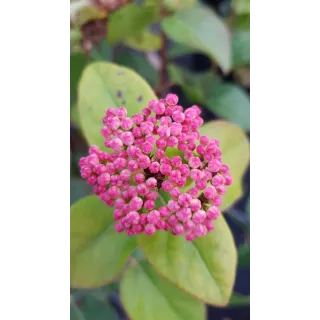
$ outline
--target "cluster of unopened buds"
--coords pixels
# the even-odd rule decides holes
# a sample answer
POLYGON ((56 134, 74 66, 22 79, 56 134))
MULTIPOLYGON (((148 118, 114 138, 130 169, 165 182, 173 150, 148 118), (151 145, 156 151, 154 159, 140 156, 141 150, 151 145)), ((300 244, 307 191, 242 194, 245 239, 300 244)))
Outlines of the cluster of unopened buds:
POLYGON ((105 147, 112 149, 112 152, 102 151, 96 146, 90 147, 88 156, 80 159, 81 176, 92 186, 95 194, 110 207, 114 207, 115 230, 119 232, 126 232, 129 236, 142 233, 152 235, 158 230, 166 230, 175 235, 184 235, 187 240, 192 241, 196 238, 203 236, 214 229, 213 221, 219 217, 220 213, 219 207, 223 201, 221 197, 226 191, 226 187, 232 183, 232 179, 228 166, 222 163, 219 141, 200 135, 199 128, 203 123, 199 107, 193 106, 185 110, 178 104, 178 97, 173 94, 168 94, 165 99, 153 100, 148 103, 148 107, 144 108, 141 113, 128 117, 126 108, 107 109, 103 122, 102 132, 105 147))

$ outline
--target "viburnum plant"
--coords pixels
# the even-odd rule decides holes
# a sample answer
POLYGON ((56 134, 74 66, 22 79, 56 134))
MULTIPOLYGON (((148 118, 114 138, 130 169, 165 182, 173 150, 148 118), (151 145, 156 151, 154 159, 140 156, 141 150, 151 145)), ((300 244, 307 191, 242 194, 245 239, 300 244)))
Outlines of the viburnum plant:
POLYGON ((100 150, 98 146, 90 147, 88 156, 80 159, 81 176, 92 186, 95 194, 110 207, 114 207, 113 218, 117 221, 114 227, 117 232, 125 232, 130 236, 144 232, 147 236, 151 236, 158 230, 168 231, 177 236, 184 235, 187 241, 192 241, 198 237, 204 236, 215 228, 213 222, 220 216, 219 206, 223 203, 221 196, 226 193, 226 186, 230 185, 232 181, 228 166, 222 163, 222 153, 219 147, 219 141, 200 134, 199 128, 204 122, 200 115, 201 111, 198 106, 193 106, 183 111, 182 106, 178 105, 178 97, 173 94, 168 94, 165 99, 151 100, 146 108, 142 109, 141 113, 128 117, 126 108, 110 108, 106 110, 101 133, 104 138, 104 146, 113 149, 110 153, 100 150), (171 148, 177 148, 181 155, 170 156, 167 152, 171 148), (160 194, 160 190, 169 194, 167 203, 160 194), (162 200, 161 206, 156 206, 156 199, 162 200))
POLYGON ((158 100, 154 92, 144 80, 132 70, 108 62, 97 62, 89 65, 82 74, 78 89, 78 106, 79 126, 89 145, 89 153, 79 159, 79 172, 92 188, 92 194, 77 201, 71 207, 71 265, 70 276, 72 290, 103 288, 111 282, 119 285, 122 306, 131 319, 191 319, 205 319, 205 305, 226 306, 232 294, 237 262, 237 252, 232 235, 221 213, 241 197, 241 180, 249 159, 249 148, 247 139, 242 129, 235 125, 224 121, 216 121, 205 123, 201 117, 201 109, 197 106, 181 106, 177 95, 169 94, 158 100))
POLYGON ((236 202, 243 197, 243 177, 249 162, 249 145, 246 133, 249 129, 249 97, 243 89, 249 86, 246 75, 249 71, 249 21, 248 0, 233 0, 230 17, 223 17, 200 1, 150 0, 141 1, 119 0, 72 0, 70 36, 71 62, 70 96, 72 129, 76 130, 79 146, 71 146, 72 164, 71 193, 84 184, 85 191, 71 201, 70 216, 70 260, 71 320, 119 319, 105 301, 113 294, 120 298, 120 306, 129 318, 135 320, 200 320, 206 319, 206 305, 222 307, 249 299, 234 291, 236 269, 240 264, 233 236, 225 219, 236 202), (178 62, 180 55, 201 54, 210 62, 209 70, 195 73, 183 68, 178 62), (224 80, 224 74, 242 78, 239 84, 224 80), (208 110, 212 111, 219 120, 209 121, 208 110), (172 93, 177 85, 182 92, 179 97, 172 93), (183 95, 192 103, 184 103, 183 95))

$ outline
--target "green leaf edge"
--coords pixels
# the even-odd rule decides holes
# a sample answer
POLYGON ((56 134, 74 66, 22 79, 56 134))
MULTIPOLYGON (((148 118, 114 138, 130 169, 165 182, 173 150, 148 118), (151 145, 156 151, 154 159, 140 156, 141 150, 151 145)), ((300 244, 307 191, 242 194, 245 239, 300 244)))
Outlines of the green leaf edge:
MULTIPOLYGON (((206 304, 216 307, 226 307, 228 304, 233 294, 233 290, 232 290, 231 291, 229 296, 224 302, 220 304, 216 303, 212 303, 211 301, 204 299, 195 294, 188 291, 175 283, 162 273, 148 258, 148 256, 140 244, 141 240, 141 239, 138 235, 137 240, 138 246, 142 251, 148 261, 157 273, 169 282, 181 290, 198 300, 206 304)), ((232 280, 233 284, 232 289, 234 288, 233 287, 235 283, 236 277, 236 273, 238 261, 238 255, 236 246, 234 238, 232 233, 228 225, 223 216, 221 214, 220 219, 222 218, 226 224, 228 229, 229 234, 231 235, 233 246, 233 250, 235 253, 236 258, 235 269, 234 275, 232 280)), ((193 242, 191 242, 194 246, 193 242)))
MULTIPOLYGON (((97 286, 73 286, 71 282, 70 280, 70 287, 74 289, 93 289, 101 287, 109 284, 119 279, 123 274, 126 270, 126 264, 132 260, 131 254, 137 249, 139 245, 138 244, 137 237, 135 236, 131 236, 135 238, 136 242, 136 246, 129 254, 127 258, 124 262, 122 266, 120 268, 121 270, 113 277, 101 283, 101 285, 97 286)), ((98 197, 95 195, 89 195, 85 197, 83 197, 75 202, 70 206, 70 208, 79 202, 83 199, 90 197, 98 197)), ((71 217, 71 213, 70 211, 70 215, 71 217)), ((107 228, 110 228, 111 224, 110 226, 107 228)), ((71 263, 70 261, 70 265, 71 267, 71 263)), ((71 224, 70 227, 71 229, 71 224)), ((71 259, 71 254, 70 257, 71 259)))
MULTIPOLYGON (((140 78, 143 84, 143 81, 148 88, 153 92, 154 98, 154 100, 158 98, 155 93, 154 91, 145 79, 138 73, 134 70, 130 68, 114 63, 102 61, 97 61, 87 65, 84 69, 79 80, 78 84, 77 93, 77 97, 79 97, 81 84, 83 81, 83 79, 88 72, 93 66, 101 64, 115 66, 122 70, 131 72, 136 74, 136 76, 140 78)), ((77 99, 77 106, 79 123, 79 127, 85 139, 89 145, 93 145, 95 143, 90 141, 90 138, 88 138, 87 134, 83 128, 83 117, 80 106, 79 105, 79 99, 77 99)), ((101 118, 101 122, 104 115, 102 113, 101 118)), ((101 129, 102 127, 102 121, 101 123, 101 129)), ((108 91, 107 94, 109 94, 108 91)))

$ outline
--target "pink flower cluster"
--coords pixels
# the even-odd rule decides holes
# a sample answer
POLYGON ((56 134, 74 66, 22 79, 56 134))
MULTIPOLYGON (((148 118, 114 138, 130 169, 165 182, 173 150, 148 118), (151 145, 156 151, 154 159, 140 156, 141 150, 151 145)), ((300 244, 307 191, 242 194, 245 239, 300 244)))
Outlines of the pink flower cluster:
POLYGON ((113 152, 102 151, 96 146, 92 146, 89 150, 89 155, 80 159, 81 176, 86 179, 89 184, 93 185, 93 190, 96 195, 109 206, 114 207, 115 230, 119 232, 125 231, 129 236, 143 232, 147 235, 152 235, 158 230, 166 230, 175 235, 184 235, 187 240, 192 241, 196 238, 203 236, 214 229, 213 221, 220 215, 219 207, 223 201, 221 197, 226 191, 226 187, 232 183, 232 179, 228 166, 222 163, 219 141, 200 135, 199 127, 203 124, 203 120, 200 116, 200 110, 196 105, 185 110, 178 104, 178 96, 169 93, 165 99, 150 101, 147 108, 143 109, 141 113, 128 117, 126 108, 107 109, 103 122, 102 134, 104 138, 104 145, 113 152), (164 201, 161 193, 171 200, 164 201))

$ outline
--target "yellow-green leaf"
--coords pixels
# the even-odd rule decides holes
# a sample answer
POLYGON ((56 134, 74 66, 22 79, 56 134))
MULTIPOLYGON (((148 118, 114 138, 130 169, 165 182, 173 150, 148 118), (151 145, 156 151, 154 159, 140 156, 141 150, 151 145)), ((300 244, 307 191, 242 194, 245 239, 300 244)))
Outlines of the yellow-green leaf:
POLYGON ((243 130, 237 125, 224 121, 214 121, 204 124, 200 129, 200 134, 209 136, 212 140, 214 138, 220 140, 220 148, 222 152, 222 161, 229 166, 233 181, 232 185, 227 188, 227 192, 223 197, 223 202, 221 206, 221 210, 224 210, 232 206, 243 194, 242 183, 242 179, 249 163, 249 142, 243 130))
POLYGON ((151 99, 157 99, 152 89, 142 77, 132 70, 115 64, 104 62, 95 62, 86 67, 80 80, 78 91, 78 105, 80 124, 84 135, 89 144, 93 145, 97 145, 101 148, 104 147, 103 142, 104 140, 101 134, 102 123, 102 119, 105 115, 105 109, 123 106, 127 108, 129 117, 140 112, 147 104, 151 99))
POLYGON ((226 306, 231 295, 234 283, 235 277, 237 257, 237 253, 232 234, 227 224, 221 215, 215 222, 215 230, 209 233, 204 237, 196 239, 194 242, 188 242, 181 236, 175 236, 168 232, 161 231, 149 237, 144 235, 139 236, 139 243, 149 262, 152 264, 156 271, 178 287, 195 297, 209 304, 220 306, 226 306))
POLYGON ((160 36, 150 32, 149 30, 144 30, 143 32, 137 35, 127 38, 124 42, 127 46, 133 49, 145 52, 156 51, 160 49, 161 45, 161 41, 160 36))
POLYGON ((70 229, 70 239, 71 269, 70 274, 72 288, 87 288, 98 287, 112 281, 122 270, 128 257, 136 246, 136 238, 130 237, 123 233, 117 233, 114 229, 113 209, 108 207, 95 195, 91 195, 81 199, 71 206, 70 229))
POLYGON ((145 319, 152 320, 205 320, 205 307, 203 303, 195 299, 161 277, 155 272, 150 264, 146 260, 130 266, 126 272, 120 285, 120 290, 121 300, 126 311, 132 320, 141 320, 145 319))

